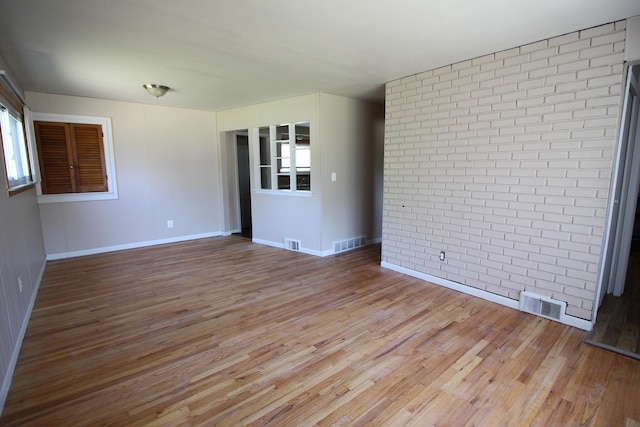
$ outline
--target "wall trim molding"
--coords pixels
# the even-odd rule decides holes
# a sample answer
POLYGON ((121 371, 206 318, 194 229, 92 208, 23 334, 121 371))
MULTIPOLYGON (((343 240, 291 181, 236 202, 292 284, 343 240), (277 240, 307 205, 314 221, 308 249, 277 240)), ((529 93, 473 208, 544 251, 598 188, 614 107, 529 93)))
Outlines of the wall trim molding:
MULTIPOLYGON (((323 251, 319 251, 305 248, 301 247, 299 252, 311 255, 322 257, 331 256, 337 253, 332 249, 323 251)), ((252 240, 254 243, 261 244, 278 248, 284 249, 284 243, 279 243, 266 240, 259 239, 253 238, 252 240)), ((373 244, 381 243, 382 239, 380 238, 374 238, 376 239, 367 240, 366 246, 373 244)), ((344 253, 343 251, 339 253, 344 253)))
MULTIPOLYGON (((158 245, 213 237, 230 236, 234 232, 224 232, 219 231, 215 232, 161 239, 104 247, 75 251, 47 254, 46 260, 51 261, 78 257, 138 248, 158 245)), ((333 250, 319 251, 306 248, 301 248, 300 252, 311 255, 323 257, 336 254, 333 250)), ((252 242, 274 247, 284 249, 284 244, 261 239, 252 238, 252 242)), ((380 243, 382 238, 376 238, 367 241, 367 245, 380 243)))
MULTIPOLYGON (((519 310, 519 301, 466 285, 441 278, 383 261, 380 266, 385 268, 435 284, 492 302, 514 309, 519 310)), ((591 321, 579 318, 573 316, 565 315, 561 323, 587 331, 592 330, 593 326, 591 321)))
POLYGON ((47 262, 45 258, 42 264, 39 274, 37 278, 33 292, 23 320, 22 326, 19 332, 15 346, 13 350, 12 356, 9 362, 7 371, 2 383, 2 387, 0 390, 0 415, 1 417, 11 384, 13 375, 16 367, 24 337, 26 333, 27 328, 36 299, 45 271, 47 262))
POLYGON ((59 253, 47 254, 47 261, 57 260, 84 256, 118 251, 145 247, 185 241, 194 240, 205 238, 222 236, 222 232, 218 231, 216 232, 206 233, 191 235, 173 237, 169 238, 138 242, 127 244, 104 247, 75 251, 59 253))
MULTIPOLYGON (((269 246, 277 248, 284 249, 284 243, 280 243, 266 240, 253 238, 252 242, 269 246)), ((314 250, 301 247, 299 252, 311 255, 318 256, 324 256, 322 252, 314 250)))

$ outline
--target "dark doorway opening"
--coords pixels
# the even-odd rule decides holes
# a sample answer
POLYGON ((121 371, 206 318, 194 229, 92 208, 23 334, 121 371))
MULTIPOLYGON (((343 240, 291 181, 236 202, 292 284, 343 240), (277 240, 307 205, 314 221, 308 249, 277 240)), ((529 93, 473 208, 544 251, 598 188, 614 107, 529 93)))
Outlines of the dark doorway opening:
POLYGON ((248 135, 236 134, 237 172, 238 170, 238 188, 240 211, 240 218, 241 230, 238 234, 248 238, 252 237, 251 197, 250 176, 249 144, 248 135))

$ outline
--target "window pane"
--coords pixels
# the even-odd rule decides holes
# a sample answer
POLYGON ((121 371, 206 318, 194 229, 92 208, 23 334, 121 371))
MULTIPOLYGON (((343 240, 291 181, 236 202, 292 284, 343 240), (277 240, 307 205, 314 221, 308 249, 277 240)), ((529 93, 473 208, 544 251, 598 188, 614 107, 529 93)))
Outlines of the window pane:
POLYGON ((308 121, 294 124, 282 124, 272 125, 268 127, 254 128, 255 148, 255 154, 259 162, 256 166, 259 184, 256 184, 257 188, 264 189, 297 191, 295 190, 310 191, 311 169, 310 127, 308 121))
POLYGON ((282 124, 284 125, 280 125, 276 126, 276 138, 279 140, 285 140, 289 139, 289 128, 288 124, 282 124))
POLYGON ((1 124, 2 136, 7 176, 9 188, 28 183, 31 177, 27 150, 22 123, 22 122, 10 115, 4 108, 1 112, 2 116, 1 124))
POLYGON ((296 188, 297 190, 306 191, 310 191, 310 175, 311 174, 307 173, 296 174, 296 188))
POLYGON ((308 144, 310 140, 309 123, 307 122, 303 122, 305 123, 299 123, 295 125, 296 140, 300 141, 306 141, 308 144))
POLYGON ((287 143, 277 143, 277 163, 278 161, 277 169, 279 173, 288 173, 290 170, 290 145, 287 143))
POLYGON ((281 190, 287 190, 291 189, 290 180, 290 175, 286 174, 288 175, 278 175, 278 189, 281 190))
POLYGON ((259 147, 260 165, 270 165, 270 142, 268 136, 269 132, 269 128, 260 128, 259 133, 259 147), (267 136, 264 136, 265 132, 267 136))
POLYGON ((310 191, 311 187, 310 183, 311 179, 311 162, 310 127, 308 122, 298 123, 295 125, 296 143, 295 158, 296 170, 296 189, 303 191, 310 191))
POLYGON ((296 172, 309 172, 311 167, 310 148, 310 144, 297 144, 296 147, 296 172))
POLYGON ((271 189, 271 168, 268 166, 264 167, 260 167, 261 180, 261 188, 264 189, 271 189))

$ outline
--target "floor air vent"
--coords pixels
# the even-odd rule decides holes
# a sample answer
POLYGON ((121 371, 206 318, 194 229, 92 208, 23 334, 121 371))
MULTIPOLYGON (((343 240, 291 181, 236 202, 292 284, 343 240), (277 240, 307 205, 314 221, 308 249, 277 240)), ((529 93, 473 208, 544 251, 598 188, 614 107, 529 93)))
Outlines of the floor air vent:
POLYGON ((360 247, 366 245, 366 236, 361 236, 353 238, 334 242, 334 252, 337 253, 346 251, 360 247))
POLYGON ((566 302, 556 300, 543 296, 523 291, 520 296, 519 307, 521 311, 523 311, 556 320, 561 320, 565 313, 566 309, 566 302))
POLYGON ((300 240, 297 240, 286 238, 284 240, 284 248, 288 250, 295 251, 300 251, 300 240))

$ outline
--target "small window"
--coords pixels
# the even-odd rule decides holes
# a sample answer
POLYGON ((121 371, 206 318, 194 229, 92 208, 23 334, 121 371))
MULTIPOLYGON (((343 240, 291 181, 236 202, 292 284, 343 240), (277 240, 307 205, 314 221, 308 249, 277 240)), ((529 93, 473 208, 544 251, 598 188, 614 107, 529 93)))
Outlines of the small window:
POLYGON ((33 180, 31 170, 23 123, 21 118, 15 116, 6 108, 0 104, 0 132, 4 155, 7 183, 8 190, 10 194, 15 191, 26 186, 33 184, 33 180))
POLYGON ((42 194, 54 194, 100 192, 108 192, 107 175, 105 165, 102 131, 101 125, 35 121, 34 124, 41 177, 42 194))
POLYGON ((309 126, 309 122, 302 122, 261 127, 254 130, 254 135, 257 146, 256 151, 256 156, 259 160, 257 178, 257 188, 262 189, 296 191, 311 191, 311 150, 309 126))
POLYGON ((68 116, 34 113, 34 127, 40 178, 39 203, 74 201, 114 199, 118 196, 115 187, 115 172, 112 147, 110 120, 106 118, 100 118, 80 116, 68 116))

